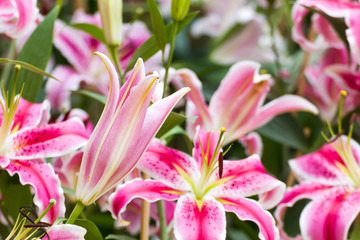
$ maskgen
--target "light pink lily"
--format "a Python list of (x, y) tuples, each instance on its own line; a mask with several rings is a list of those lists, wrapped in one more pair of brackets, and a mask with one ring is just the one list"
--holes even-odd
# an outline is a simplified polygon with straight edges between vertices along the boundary
[(325, 145), (318, 151), (289, 161), (290, 166), (300, 183), (299, 185), (289, 188), (283, 199), (278, 206), (275, 214), (279, 222), (279, 228), (283, 227), (283, 218), (287, 207), (291, 207), (298, 201), (302, 199), (311, 199), (300, 215), (300, 228), (303, 239), (314, 239), (321, 240), (325, 239), (342, 240), (348, 239), (348, 233), (351, 225), (360, 212), (360, 158), (360, 147), (358, 143), (343, 135), (334, 142)]
[[(87, 89), (106, 95), (109, 90), (109, 82), (107, 76), (107, 72), (100, 59), (91, 53), (98, 51), (107, 53), (107, 47), (102, 43), (85, 33), (81, 31), (65, 25), (62, 21), (56, 21), (56, 32), (54, 40), (54, 44), (71, 64), (73, 68), (66, 66), (57, 66), (52, 74), (63, 81), (63, 83), (49, 79), (46, 88), (47, 95), (53, 107), (60, 111), (64, 110), (69, 110), (70, 106), (70, 95), (72, 90), (76, 90), (80, 88), (80, 83)], [(123, 69), (125, 68), (136, 49), (152, 35), (142, 22), (136, 21), (133, 24), (123, 24), (123, 42), (119, 48), (120, 63)], [(101, 19), (99, 14), (91, 15), (86, 14), (81, 10), (76, 11), (72, 20), (73, 23), (89, 23), (101, 27)], [(146, 65), (148, 73), (154, 71), (161, 65), (161, 55), (156, 55), (147, 61)]]
[(358, 75), (355, 70), (357, 64), (352, 64), (352, 66), (348, 66), (348, 55), (345, 48), (329, 48), (324, 53), (316, 65), (307, 67), (305, 71), (308, 81), (305, 90), (305, 97), (314, 102), (319, 109), (320, 115), (324, 120), (330, 121), (334, 118), (340, 98), (340, 91), (345, 90), (349, 93), (345, 99), (345, 102), (343, 110), (343, 114), (345, 114), (356, 108), (360, 102), (360, 91), (359, 84), (360, 80)]
[(80, 120), (73, 118), (63, 122), (52, 124), (47, 124), (50, 115), (49, 102), (45, 101), (39, 104), (33, 104), (16, 96), (14, 103), (9, 105), (8, 101), (2, 103), (0, 135), (0, 167), (10, 173), (10, 175), (18, 174), (20, 179), (21, 184), (30, 184), (35, 191), (34, 202), (39, 208), (40, 213), (47, 207), (48, 203), (51, 198), (55, 199), (57, 203), (47, 214), (45, 217), (46, 221), (54, 222), (58, 216), (64, 216), (65, 211), (64, 198), (60, 182), (51, 165), (38, 158), (55, 157), (68, 153), (77, 149), (86, 144), (89, 135)]
[(312, 8), (334, 18), (345, 19), (345, 23), (347, 24), (348, 28), (346, 32), (352, 50), (358, 53), (359, 39), (357, 26), (359, 21), (356, 17), (360, 10), (360, 5), (358, 2), (346, 0), (298, 0), (293, 7), (292, 16), (294, 21), (293, 36), (293, 40), (297, 42), (305, 51), (313, 51), (328, 47), (342, 47), (342, 43), (337, 34), (328, 21), (324, 17), (317, 13), (313, 14), (312, 19), (312, 23), (313, 31), (319, 35), (313, 43), (305, 37), (303, 25), (306, 17), (310, 12), (306, 7)]
[(35, 21), (38, 13), (38, 9), (36, 6), (38, 0), (0, 0), (0, 34), (3, 33), (13, 38), (21, 37), (27, 34), (32, 29), (35, 24)]
[(120, 182), (135, 166), (171, 110), (175, 105), (190, 89), (184, 88), (165, 98), (157, 101), (149, 107), (150, 102), (156, 86), (158, 82), (158, 73), (152, 74), (145, 77), (145, 71), (143, 63), (141, 59), (139, 59), (126, 82), (120, 89), (116, 71), (110, 60), (103, 54), (97, 53), (104, 62), (109, 72), (111, 85), (108, 99), (103, 112), (98, 123), (95, 128), (85, 149), (78, 180), (76, 188), (76, 199), (84, 205), (89, 205)]
[[(281, 182), (266, 173), (258, 156), (254, 155), (244, 160), (223, 161), (222, 178), (219, 174), (218, 167), (222, 162), (219, 158), (223, 141), (222, 134), (205, 132), (199, 128), (194, 140), (193, 158), (182, 152), (165, 146), (158, 141), (153, 141), (138, 165), (139, 169), (155, 180), (146, 180), (136, 179), (119, 186), (116, 192), (110, 196), (111, 211), (113, 216), (121, 221), (126, 205), (135, 198), (142, 198), (151, 202), (161, 199), (170, 200), (177, 200), (174, 219), (174, 234), (177, 239), (225, 239), (226, 233), (226, 225), (225, 212), (233, 212), (242, 220), (249, 220), (255, 222), (260, 229), (259, 238), (264, 239), (279, 239), (278, 231), (274, 224), (274, 220), (269, 212), (263, 210), (274, 207), (281, 199), (285, 190), (285, 185)], [(245, 198), (259, 194), (259, 202)]]
[(198, 116), (197, 120), (193, 123), (189, 121), (187, 124), (187, 131), (190, 136), (194, 136), (195, 128), (199, 125), (206, 130), (215, 130), (224, 127), (227, 129), (227, 137), (225, 140), (225, 145), (235, 140), (239, 140), (249, 144), (256, 144), (249, 147), (254, 150), (248, 154), (256, 153), (260, 154), (261, 144), (260, 137), (254, 133), (247, 136), (250, 132), (266, 124), (275, 116), (282, 113), (292, 111), (308, 111), (314, 113), (318, 112), (317, 108), (305, 99), (301, 97), (293, 95), (284, 95), (262, 106), (273, 82), (270, 75), (266, 74), (259, 74), (260, 64), (250, 61), (243, 61), (232, 66), (217, 90), (213, 95), (208, 106), (202, 93), (202, 84), (195, 74), (191, 71), (187, 69), (181, 69), (176, 72), (175, 76), (175, 80), (191, 88), (191, 92), (187, 95), (188, 101), (186, 110), (188, 116)]

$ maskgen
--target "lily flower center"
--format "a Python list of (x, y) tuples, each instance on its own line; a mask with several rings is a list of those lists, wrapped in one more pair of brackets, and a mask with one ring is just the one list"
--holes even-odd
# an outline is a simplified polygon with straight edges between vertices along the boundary
[(206, 152), (204, 151), (204, 147), (199, 140), (201, 150), (202, 162), (200, 179), (195, 182), (193, 180), (192, 184), (192, 189), (197, 201), (201, 202), (204, 196), (213, 188), (221, 184), (225, 179), (219, 179), (215, 179), (213, 173), (217, 170), (219, 170), (219, 174), (220, 178), (221, 178), (222, 174), (223, 155), (222, 150), (222, 146), (224, 142), (224, 134), (227, 130), (224, 128), (220, 128), (220, 135), (217, 143), (213, 153), (210, 155), (210, 132), (209, 135), (208, 140), (206, 148)]
[[(18, 94), (17, 96), (15, 92), (16, 86), (19, 70), (21, 69), (20, 65), (15, 65), (15, 78), (13, 88), (11, 93), (10, 95), (8, 91), (5, 91), (3, 84), (2, 87), (2, 94), (4, 98), (4, 102), (0, 101), (0, 103), (2, 110), (2, 118), (0, 130), (0, 155), (4, 155), (7, 151), (6, 142), (7, 137), (11, 134), (11, 130), (13, 127), (13, 122), (18, 104), (19, 104), (21, 94), (23, 90), (23, 86), (19, 95)], [(17, 130), (17, 126), (15, 126), (14, 131), (16, 131)]]

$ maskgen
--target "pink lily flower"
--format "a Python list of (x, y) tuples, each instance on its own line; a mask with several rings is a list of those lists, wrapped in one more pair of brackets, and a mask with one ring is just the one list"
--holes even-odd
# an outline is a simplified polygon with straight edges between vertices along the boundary
[(86, 143), (89, 136), (81, 122), (75, 118), (63, 122), (52, 124), (47, 124), (50, 115), (49, 102), (45, 101), (39, 104), (33, 104), (16, 96), (13, 104), (9, 108), (7, 101), (2, 106), (0, 117), (1, 121), (0, 134), (0, 147), (1, 151), (0, 160), (0, 167), (9, 172), (10, 175), (18, 174), (20, 179), (21, 184), (30, 184), (35, 193), (34, 202), (39, 208), (39, 212), (42, 212), (47, 206), (51, 198), (55, 199), (58, 204), (53, 207), (44, 218), (50, 222), (54, 222), (58, 216), (64, 216), (65, 209), (63, 193), (60, 182), (51, 165), (38, 158), (53, 157), (62, 155), (73, 151), (82, 146)]
[(316, 104), (319, 109), (320, 115), (324, 120), (332, 121), (336, 113), (338, 104), (340, 99), (340, 91), (345, 90), (349, 93), (345, 99), (345, 102), (343, 110), (344, 115), (357, 107), (360, 102), (360, 91), (359, 84), (360, 80), (355, 70), (357, 64), (352, 64), (352, 66), (348, 67), (348, 55), (345, 48), (329, 48), (324, 53), (316, 65), (307, 67), (305, 71), (308, 81), (305, 90), (305, 97), (306, 97)]
[(175, 81), (191, 88), (191, 92), (187, 96), (188, 100), (186, 110), (187, 116), (198, 116), (197, 120), (193, 123), (189, 121), (187, 124), (187, 131), (190, 136), (194, 136), (195, 128), (199, 125), (205, 130), (215, 130), (224, 127), (227, 129), (227, 137), (225, 140), (225, 145), (236, 140), (238, 140), (250, 146), (248, 149), (254, 149), (248, 154), (250, 155), (254, 153), (261, 154), (261, 147), (262, 145), (260, 136), (255, 133), (248, 135), (252, 131), (266, 124), (274, 117), (279, 114), (291, 111), (308, 111), (315, 114), (319, 112), (316, 107), (305, 99), (301, 97), (293, 95), (284, 95), (263, 105), (267, 94), (273, 82), (269, 74), (259, 74), (260, 64), (252, 61), (242, 61), (232, 66), (217, 90), (213, 95), (208, 106), (202, 93), (202, 86), (201, 82), (191, 70), (185, 69), (176, 70)]
[(168, 97), (157, 101), (149, 107), (150, 102), (156, 86), (158, 82), (158, 74), (154, 73), (145, 77), (145, 71), (143, 61), (139, 59), (126, 82), (120, 89), (118, 80), (118, 76), (114, 67), (109, 59), (101, 53), (97, 53), (104, 62), (109, 72), (111, 84), (108, 99), (103, 112), (98, 123), (95, 128), (85, 149), (78, 180), (76, 188), (76, 199), (84, 205), (89, 205), (120, 182), (135, 166), (169, 113), (176, 104), (189, 90), (188, 88), (181, 89)]
[(33, 28), (37, 15), (38, 15), (37, 0), (16, 0), (18, 1), (10, 0), (0, 0), (0, 34), (4, 33), (12, 38), (16, 38), (21, 37), (29, 33)]
[(310, 11), (306, 7), (313, 8), (333, 18), (344, 18), (346, 23), (349, 28), (346, 32), (352, 50), (358, 49), (359, 39), (357, 27), (359, 23), (356, 17), (360, 9), (360, 4), (357, 2), (346, 0), (298, 0), (293, 7), (292, 16), (294, 21), (293, 36), (293, 40), (297, 42), (305, 51), (313, 51), (328, 47), (342, 47), (342, 43), (335, 31), (325, 18), (319, 14), (313, 14), (312, 18), (313, 28), (314, 32), (318, 34), (318, 36), (314, 42), (309, 41), (305, 36), (303, 30), (303, 26), (305, 18)]
[[(303, 239), (315, 239), (319, 240), (326, 239), (343, 240), (348, 239), (348, 233), (351, 225), (360, 212), (360, 171), (359, 160), (360, 147), (358, 143), (346, 136), (342, 136), (334, 142), (325, 145), (318, 151), (289, 161), (290, 166), (300, 183), (299, 185), (289, 188), (283, 199), (278, 206), (276, 210), (275, 215), (279, 223), (279, 228), (282, 229), (284, 223), (282, 221), (287, 207), (291, 207), (298, 201), (302, 199), (310, 199), (311, 201), (303, 210), (300, 217), (300, 228)], [(283, 235), (290, 239), (285, 233), (283, 230)]]
[[(105, 95), (109, 92), (109, 82), (107, 76), (107, 71), (100, 59), (92, 54), (92, 52), (100, 51), (101, 52), (108, 53), (107, 47), (102, 43), (85, 33), (65, 25), (62, 21), (56, 21), (56, 32), (54, 40), (54, 44), (71, 64), (73, 68), (66, 66), (57, 66), (54, 70), (52, 74), (62, 80), (63, 83), (51, 79), (47, 82), (46, 91), (53, 108), (62, 111), (63, 109), (68, 110), (70, 107), (70, 95), (72, 90), (76, 90), (80, 88), (80, 84), (88, 89), (99, 93)], [(124, 70), (135, 50), (152, 35), (151, 34), (144, 23), (137, 21), (131, 24), (123, 24), (123, 42), (119, 49), (120, 64)], [(89, 23), (101, 27), (101, 19), (99, 14), (91, 15), (86, 14), (81, 10), (76, 11), (72, 20), (73, 23)], [(157, 54), (151, 58), (146, 63), (146, 69), (150, 72), (154, 71), (161, 66), (161, 55)]]
[[(274, 207), (281, 199), (285, 190), (285, 185), (281, 182), (266, 173), (258, 156), (254, 155), (244, 160), (220, 161), (221, 147), (224, 140), (221, 133), (208, 133), (199, 128), (194, 140), (193, 158), (182, 152), (165, 146), (158, 141), (153, 141), (137, 167), (155, 180), (147, 180), (135, 179), (119, 186), (115, 193), (111, 195), (109, 200), (113, 217), (121, 221), (125, 208), (129, 202), (136, 198), (142, 198), (150, 202), (162, 199), (171, 201), (177, 200), (174, 219), (174, 234), (177, 239), (226, 239), (226, 225), (225, 212), (233, 212), (242, 220), (249, 220), (255, 222), (260, 230), (259, 235), (260, 239), (279, 239), (278, 231), (274, 224), (274, 220), (270, 213), (264, 210)], [(259, 201), (245, 198), (259, 194)], [(216, 171), (222, 162), (222, 176)]]

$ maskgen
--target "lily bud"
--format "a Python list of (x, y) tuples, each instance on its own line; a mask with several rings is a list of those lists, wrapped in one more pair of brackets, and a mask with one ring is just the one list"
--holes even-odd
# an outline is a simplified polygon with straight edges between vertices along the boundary
[(103, 28), (105, 39), (107, 44), (111, 46), (119, 46), (122, 40), (122, 0), (98, 0), (98, 9), (99, 9), (102, 21)]
[(185, 17), (189, 9), (190, 5), (190, 0), (172, 0), (171, 9), (171, 17), (173, 20), (174, 21), (182, 21)]

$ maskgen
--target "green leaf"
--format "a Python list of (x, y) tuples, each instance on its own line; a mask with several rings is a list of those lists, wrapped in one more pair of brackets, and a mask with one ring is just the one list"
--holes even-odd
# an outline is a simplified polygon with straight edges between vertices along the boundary
[[(56, 6), (45, 18), (38, 26), (31, 35), (27, 41), (19, 54), (17, 60), (23, 62), (27, 63), (44, 71), (51, 56), (52, 46), (54, 23), (57, 17), (60, 10), (60, 6)], [(19, 92), (24, 82), (25, 86), (25, 90), (23, 93), (22, 97), (32, 102), (35, 102), (43, 82), (43, 77), (33, 72), (26, 70), (21, 70), (19, 73), (19, 77), (16, 88), (18, 93)], [(9, 84), (13, 85), (13, 81)], [(12, 76), (12, 81), (14, 78)]]
[(15, 65), (16, 64), (21, 66), (26, 69), (38, 74), (49, 77), (61, 82), (60, 80), (48, 73), (28, 63), (20, 61), (8, 59), (6, 58), (0, 58), (0, 63), (11, 63)]
[[(146, 41), (135, 51), (130, 60), (126, 68), (125, 72), (129, 71), (134, 65), (139, 57), (140, 57), (145, 61), (147, 60), (161, 49), (159, 47), (154, 35), (153, 35)], [(199, 13), (197, 12), (192, 12), (186, 16), (184, 20), (179, 23), (179, 25), (177, 33), (179, 33), (185, 26), (189, 24), (192, 19)], [(166, 32), (166, 42), (169, 42), (171, 37), (172, 27), (173, 23), (169, 23), (165, 28)]]
[(135, 240), (137, 239), (126, 235), (119, 235), (112, 234), (108, 235), (106, 238), (105, 236), (105, 240)]
[(305, 136), (301, 126), (297, 120), (290, 114), (283, 114), (276, 117), (270, 122), (257, 130), (259, 133), (267, 137), (285, 145), (293, 147), (304, 151), (308, 148), (308, 144)]
[(2, 206), (2, 210), (7, 212), (2, 214), (8, 214), (12, 219), (16, 219), (19, 213), (19, 208), (22, 206), (28, 205), (32, 206), (33, 202), (33, 197), (31, 193), (29, 185), (21, 185), (18, 178), (17, 174), (12, 177), (4, 170), (2, 170), (0, 176), (0, 186), (1, 200), (0, 202)]
[(73, 91), (71, 92), (76, 93), (84, 95), (89, 97), (103, 104), (106, 104), (107, 97), (90, 91), (84, 90), (75, 90), (77, 91)]
[(81, 226), (87, 230), (87, 232), (85, 236), (85, 240), (98, 240), (96, 239), (102, 240), (103, 238), (99, 230), (96, 225), (92, 222), (88, 220), (82, 219), (78, 219), (75, 221), (75, 225)]
[(64, 186), (62, 186), (64, 193), (64, 194), (75, 195), (75, 190)]
[(356, 219), (351, 233), (350, 236), (349, 240), (356, 240), (360, 239), (360, 221), (359, 223)]
[(87, 33), (96, 39), (100, 41), (105, 44), (106, 44), (106, 41), (102, 29), (95, 25), (86, 23), (72, 23), (74, 24), (69, 24), (69, 26), (75, 28), (79, 30), (81, 30)]
[(151, 19), (153, 32), (159, 47), (162, 51), (164, 51), (166, 43), (167, 43), (165, 25), (162, 17), (157, 4), (154, 0), (147, 0), (147, 1), (149, 8)]
[(161, 127), (156, 135), (157, 138), (161, 138), (164, 135), (170, 130), (176, 126), (181, 124), (186, 120), (186, 116), (183, 115), (178, 113), (172, 112), (171, 112)]

